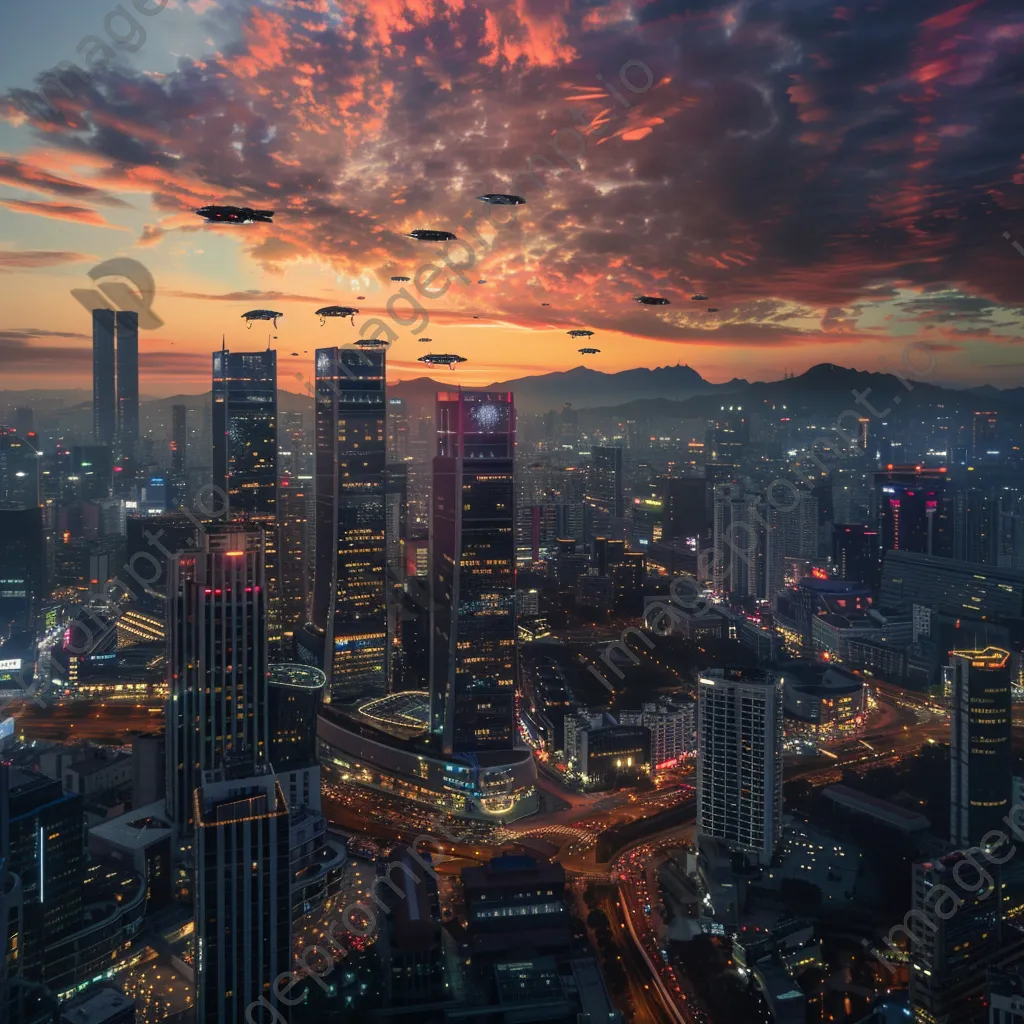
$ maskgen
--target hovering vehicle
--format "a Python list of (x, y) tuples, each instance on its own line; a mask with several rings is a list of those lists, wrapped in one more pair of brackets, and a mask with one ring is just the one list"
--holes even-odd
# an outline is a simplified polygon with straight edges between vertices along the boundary
[(197, 215), (203, 218), (209, 223), (271, 223), (275, 211), (269, 210), (261, 210), (245, 207), (210, 205), (199, 208), (194, 211)]
[(354, 317), (360, 312), (357, 308), (341, 306), (325, 306), (315, 312), (320, 318), (321, 326), (325, 325), (327, 317), (338, 317), (351, 318), (352, 325), (355, 326), (355, 322)]
[(580, 354), (588, 355), (591, 354), (597, 354), (601, 351), (596, 348), (585, 347), (578, 350)]
[(480, 279), (476, 282), (479, 284), (487, 284), (486, 279)]
[(421, 343), (429, 343), (433, 340), (429, 337), (425, 337), (418, 339)]
[(691, 301), (708, 301), (708, 295), (698, 293), (691, 296)]
[(719, 309), (716, 307), (708, 307), (707, 310), (708, 313), (718, 313)]
[(293, 352), (292, 351), (291, 356), (296, 357), (300, 354), (297, 352)]
[(431, 365), (448, 365), (452, 370), (457, 363), (467, 362), (466, 358), (458, 355), (450, 354), (428, 354), (418, 358), (418, 361)]
[(366, 339), (360, 339), (355, 342), (355, 345), (362, 348), (379, 349), (389, 347), (389, 343), (385, 340), (376, 338), (370, 338)]
[(253, 320), (269, 320), (273, 321), (275, 330), (277, 326), (277, 319), (284, 315), (276, 311), (264, 309), (246, 311), (241, 317), (247, 321), (247, 329), (251, 329)]
[(357, 300), (365, 300), (366, 296), (360, 295), (361, 296), (357, 296)]
[(397, 275), (390, 277), (391, 281), (396, 282), (407, 282), (411, 280), (408, 276)]
[(583, 337), (591, 337), (595, 334), (593, 331), (585, 329), (573, 329), (567, 332), (569, 336), (574, 338)]
[(542, 305), (540, 306), (545, 307), (550, 306), (550, 303), (546, 302), (544, 302), (540, 304)]
[(641, 304), (655, 306), (661, 306), (670, 304), (669, 300), (661, 297), (641, 295), (636, 297), (635, 301)]
[(445, 230), (425, 229), (416, 229), (408, 233), (407, 237), (422, 241), (444, 241), (457, 240), (457, 236), (453, 233)]
[(489, 205), (501, 205), (506, 206), (523, 205), (527, 202), (524, 197), (513, 194), (486, 194), (476, 198), (481, 201)]

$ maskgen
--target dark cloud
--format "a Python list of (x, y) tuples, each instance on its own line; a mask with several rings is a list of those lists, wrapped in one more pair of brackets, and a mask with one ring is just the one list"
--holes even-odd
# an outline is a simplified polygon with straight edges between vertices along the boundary
[(130, 204), (100, 189), (55, 175), (33, 164), (19, 160), (0, 157), (0, 182), (6, 184), (60, 196), (93, 202), (102, 205), (115, 207), (130, 207)]
[(12, 271), (22, 269), (48, 268), (65, 263), (78, 262), (92, 259), (87, 255), (70, 251), (48, 250), (0, 250), (0, 271)]

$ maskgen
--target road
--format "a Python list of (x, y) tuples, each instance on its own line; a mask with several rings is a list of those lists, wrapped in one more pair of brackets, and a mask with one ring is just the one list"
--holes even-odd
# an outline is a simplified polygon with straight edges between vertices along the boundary
[(32, 702), (12, 706), (8, 713), (14, 716), (18, 738), (63, 742), (88, 741), (110, 745), (127, 745), (133, 733), (147, 733), (158, 732), (164, 728), (163, 699), (141, 702), (135, 701), (57, 701), (41, 707)]

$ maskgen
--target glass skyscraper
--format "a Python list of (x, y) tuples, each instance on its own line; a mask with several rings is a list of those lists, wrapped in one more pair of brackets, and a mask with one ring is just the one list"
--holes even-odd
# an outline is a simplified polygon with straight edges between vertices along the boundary
[(267, 628), (270, 650), (276, 652), (282, 638), (282, 618), (279, 579), (278, 501), (277, 384), (276, 352), (269, 349), (257, 352), (233, 352), (223, 349), (213, 354), (212, 409), (213, 483), (227, 499), (227, 509), (222, 511), (223, 498), (217, 494), (208, 504), (211, 509), (233, 522), (260, 526), (266, 534), (266, 584), (269, 592)]
[(385, 351), (333, 347), (316, 350), (315, 431), (316, 516), (315, 527), (316, 561), (313, 592), (312, 631), (318, 661), (321, 654), (332, 701), (346, 702), (386, 694), (388, 665), (386, 507), (386, 438)]
[(516, 643), (514, 497), (515, 408), (512, 394), (477, 391), (440, 392), (437, 397), (437, 454), (433, 461), (433, 499), (430, 534), (431, 636), (431, 729), (445, 753), (512, 749), (516, 735), (515, 697)]

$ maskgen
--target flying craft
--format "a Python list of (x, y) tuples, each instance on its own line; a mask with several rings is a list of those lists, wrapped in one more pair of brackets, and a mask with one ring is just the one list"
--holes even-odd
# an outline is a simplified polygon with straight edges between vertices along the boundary
[(591, 337), (595, 334), (593, 331), (585, 329), (573, 329), (567, 332), (569, 336), (574, 338), (585, 337)]
[(271, 210), (260, 210), (244, 207), (209, 205), (194, 210), (195, 213), (210, 223), (271, 223), (275, 212)]
[(360, 339), (355, 342), (355, 345), (362, 348), (366, 348), (377, 349), (389, 347), (389, 343), (385, 340), (377, 338), (368, 338), (366, 339)]
[(358, 296), (357, 295), (357, 300), (365, 300), (366, 296), (362, 295)]
[(458, 355), (450, 354), (429, 354), (419, 357), (418, 361), (431, 365), (447, 365), (454, 370), (455, 364), (466, 362), (466, 358)]
[(580, 354), (588, 355), (591, 354), (597, 354), (601, 351), (596, 348), (585, 347), (578, 350)]
[(486, 194), (476, 198), (481, 201), (489, 205), (501, 205), (505, 206), (522, 205), (526, 203), (525, 197), (513, 194)]
[(430, 343), (433, 339), (429, 337), (424, 337), (419, 339), (418, 340), (422, 343)]
[(390, 278), (392, 282), (407, 282), (411, 279), (407, 276), (397, 275)]
[(707, 312), (710, 313), (718, 313), (719, 309), (716, 307), (708, 307)]
[(416, 229), (408, 233), (408, 237), (423, 241), (444, 241), (457, 240), (457, 236), (453, 233), (445, 230), (425, 229)]
[(691, 296), (691, 301), (707, 301), (709, 297), (707, 295), (698, 293)]
[(355, 326), (355, 322), (354, 317), (360, 312), (357, 308), (341, 306), (325, 306), (315, 312), (320, 318), (322, 327), (325, 323), (327, 317), (338, 317), (351, 318), (352, 325)]
[(277, 319), (284, 315), (276, 311), (264, 309), (246, 311), (241, 317), (247, 321), (247, 329), (251, 329), (253, 320), (269, 320), (273, 321), (275, 330), (277, 326)]
[(635, 297), (635, 301), (641, 304), (655, 306), (661, 306), (670, 304), (669, 300), (661, 297), (643, 295)]

